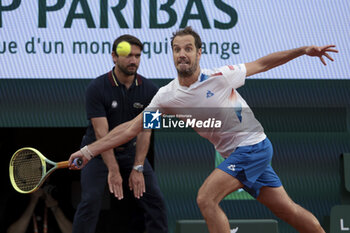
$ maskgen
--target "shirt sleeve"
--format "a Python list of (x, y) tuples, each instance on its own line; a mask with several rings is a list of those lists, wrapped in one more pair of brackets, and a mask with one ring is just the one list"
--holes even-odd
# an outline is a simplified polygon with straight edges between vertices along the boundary
[(223, 75), (229, 86), (235, 89), (236, 89), (244, 85), (246, 76), (246, 68), (244, 64), (241, 64), (237, 65), (229, 65), (221, 67), (220, 69)]
[(161, 108), (161, 96), (164, 90), (164, 87), (163, 87), (161, 88), (160, 88), (156, 94), (155, 94), (150, 103), (145, 109), (147, 111), (156, 111), (156, 110)]
[(86, 109), (87, 119), (90, 120), (91, 118), (98, 117), (106, 117), (106, 110), (104, 106), (103, 96), (100, 89), (102, 89), (96, 86), (94, 80), (88, 87), (86, 91)]

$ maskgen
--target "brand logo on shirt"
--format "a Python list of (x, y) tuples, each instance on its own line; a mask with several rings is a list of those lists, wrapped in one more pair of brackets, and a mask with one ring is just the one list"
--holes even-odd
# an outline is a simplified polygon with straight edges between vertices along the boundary
[(230, 233), (234, 233), (238, 232), (239, 227), (237, 227), (232, 229), (231, 228)]
[(158, 109), (156, 112), (152, 111), (144, 111), (143, 114), (143, 128), (146, 129), (160, 129), (161, 127), (161, 114)]
[(229, 165), (227, 168), (232, 171), (235, 171), (235, 165)]
[(135, 102), (133, 105), (134, 108), (141, 109), (145, 106), (144, 105), (138, 102)]
[(213, 96), (215, 94), (209, 90), (207, 90), (206, 97), (207, 98), (209, 98)]
[(111, 106), (112, 108), (116, 108), (118, 105), (117, 101), (115, 100), (113, 100)]

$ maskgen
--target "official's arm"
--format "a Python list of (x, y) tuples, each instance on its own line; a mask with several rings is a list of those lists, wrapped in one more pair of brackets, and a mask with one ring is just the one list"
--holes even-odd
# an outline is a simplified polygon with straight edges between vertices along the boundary
[[(122, 177), (121, 177), (118, 164), (115, 157), (113, 149), (109, 149), (102, 153), (101, 154), (102, 157), (108, 169), (108, 183), (110, 192), (114, 194), (118, 199), (122, 199), (123, 197)], [(94, 129), (95, 135), (97, 140), (101, 139), (102, 138), (107, 135), (109, 131), (109, 127), (108, 122), (106, 117), (97, 117), (95, 118), (91, 118), (91, 122)]]
[[(151, 131), (152, 133), (152, 131), (148, 129), (140, 132), (137, 137), (136, 146), (136, 152), (134, 164), (134, 168), (138, 166), (142, 165), (143, 166), (147, 155), (150, 143)], [(134, 195), (137, 199), (138, 198), (142, 197), (143, 193), (146, 192), (144, 178), (143, 172), (135, 171), (137, 170), (133, 169), (131, 172), (129, 179), (129, 184), (130, 190), (134, 190)]]

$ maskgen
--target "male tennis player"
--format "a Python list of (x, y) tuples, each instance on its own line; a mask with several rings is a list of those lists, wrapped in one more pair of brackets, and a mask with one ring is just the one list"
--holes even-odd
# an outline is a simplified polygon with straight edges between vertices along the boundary
[[(199, 65), (202, 51), (200, 37), (192, 28), (187, 27), (174, 33), (171, 41), (174, 63), (178, 73), (178, 78), (161, 88), (151, 102), (148, 108), (155, 109), (162, 109), (163, 113), (175, 114), (178, 109), (190, 108), (194, 106), (205, 108), (213, 107), (223, 109), (241, 107), (247, 111), (235, 111), (237, 115), (227, 115), (227, 111), (212, 112), (223, 124), (222, 129), (202, 130), (195, 128), (198, 133), (209, 140), (225, 159), (209, 176), (204, 182), (198, 193), (197, 202), (211, 233), (230, 233), (228, 218), (219, 206), (220, 201), (227, 195), (239, 189), (243, 188), (259, 201), (266, 206), (277, 216), (287, 222), (300, 232), (314, 232), (320, 233), (325, 232), (314, 215), (292, 201), (283, 187), (279, 178), (270, 165), (272, 154), (272, 146), (265, 134), (261, 125), (255, 118), (244, 99), (239, 95), (236, 89), (244, 84), (246, 77), (274, 68), (300, 56), (304, 55), (319, 57), (322, 63), (326, 65), (323, 55), (333, 61), (328, 52), (338, 52), (333, 45), (321, 46), (307, 46), (295, 49), (270, 54), (255, 61), (243, 64), (226, 66), (214, 69), (201, 69)], [(85, 164), (96, 155), (108, 149), (119, 145), (129, 140), (142, 130), (142, 113), (132, 120), (113, 129), (107, 136), (71, 155), (69, 160), (71, 165), (74, 158), (78, 157), (82, 158)]]

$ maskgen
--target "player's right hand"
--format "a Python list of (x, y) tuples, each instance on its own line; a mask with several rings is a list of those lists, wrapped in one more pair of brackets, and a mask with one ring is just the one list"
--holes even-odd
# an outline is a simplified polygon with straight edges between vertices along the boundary
[[(88, 159), (84, 156), (82, 152), (80, 150), (74, 153), (70, 156), (68, 164), (69, 168), (69, 169), (73, 170), (77, 170), (81, 169), (88, 163)], [(75, 166), (77, 165), (73, 162), (76, 158), (80, 158), (82, 162), (83, 163), (79, 166)]]

